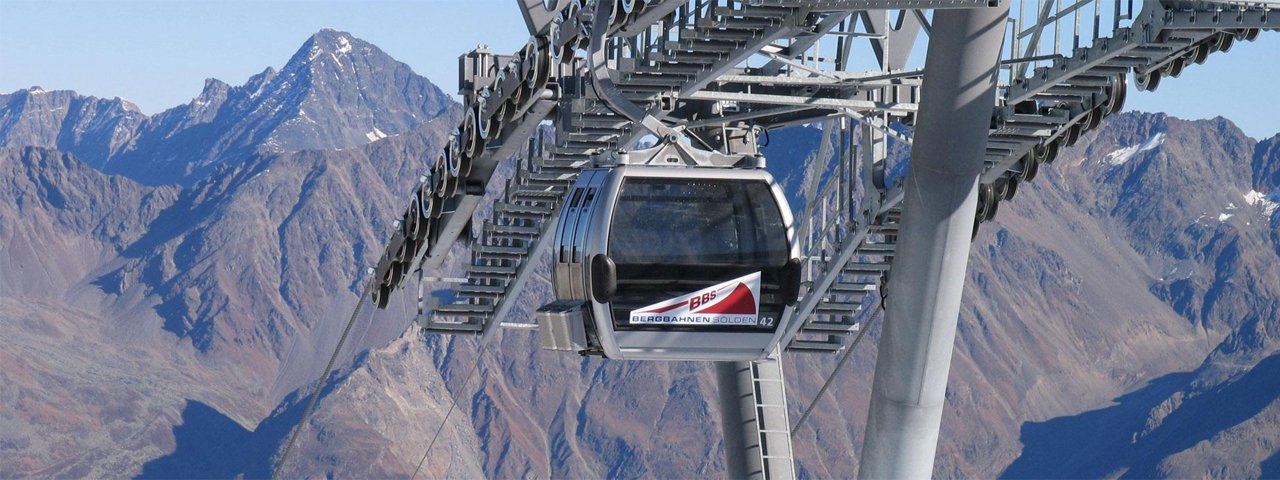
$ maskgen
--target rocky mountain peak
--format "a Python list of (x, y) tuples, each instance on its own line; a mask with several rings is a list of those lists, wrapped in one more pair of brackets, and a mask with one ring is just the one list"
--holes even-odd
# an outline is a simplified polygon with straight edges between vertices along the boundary
[(218, 79), (207, 79), (200, 94), (188, 103), (147, 118), (127, 150), (104, 166), (107, 172), (119, 173), (147, 184), (194, 183), (222, 165), (235, 166), (262, 152), (279, 153), (309, 150), (343, 150), (407, 132), (458, 107), (439, 88), (378, 48), (344, 31), (324, 29), (309, 37), (279, 71), (269, 67), (251, 77), (241, 86), (232, 86)]
[(297, 74), (304, 71), (312, 73), (330, 70), (336, 72), (345, 71), (350, 72), (359, 64), (386, 65), (400, 64), (396, 60), (375, 46), (347, 32), (326, 28), (309, 37), (280, 71)]
[(331, 28), (323, 28), (309, 38), (303, 47), (318, 48), (325, 52), (340, 55), (350, 54), (354, 48), (353, 43), (358, 43), (361, 48), (371, 47), (372, 45), (358, 38), (347, 32), (338, 30)]
[(453, 104), (440, 89), (377, 47), (346, 32), (325, 28), (311, 36), (280, 71), (263, 89), (262, 104), (255, 108), (269, 111), (278, 121), (278, 126), (263, 141), (263, 148), (270, 151), (293, 151), (307, 149), (343, 149), (405, 132), (425, 120), (445, 113)]
[(69, 90), (46, 90), (37, 86), (0, 95), (0, 147), (36, 147), (56, 149), (73, 154), (92, 166), (100, 167), (113, 155), (124, 149), (132, 139), (136, 127), (147, 118), (136, 105), (121, 98), (106, 99), (81, 95)]
[(256, 96), (261, 93), (262, 89), (272, 81), (279, 72), (272, 67), (267, 67), (261, 72), (250, 77), (245, 84), (238, 88), (248, 93), (252, 96)]
[(269, 66), (237, 87), (215, 78), (206, 79), (200, 93), (189, 102), (148, 117), (136, 105), (118, 97), (111, 100), (80, 96), (71, 91), (47, 91), (38, 86), (0, 95), (0, 147), (38, 146), (72, 153), (90, 165), (110, 173), (119, 173), (146, 184), (194, 183), (222, 165), (237, 165), (261, 152), (279, 153), (309, 150), (342, 150), (408, 132), (428, 121), (457, 110), (456, 104), (435, 85), (375, 46), (345, 31), (323, 29), (309, 37), (280, 71)]
[(1253, 182), (1255, 189), (1280, 194), (1280, 134), (1259, 142), (1252, 160)]
[(112, 99), (112, 102), (116, 105), (122, 110), (128, 112), (141, 114), (142, 112), (140, 108), (135, 104), (123, 98), (117, 96)]
[(225, 96), (227, 92), (231, 89), (231, 86), (221, 80), (214, 78), (207, 78), (205, 81), (204, 86), (199, 96), (196, 97), (196, 100), (205, 100), (220, 96)]

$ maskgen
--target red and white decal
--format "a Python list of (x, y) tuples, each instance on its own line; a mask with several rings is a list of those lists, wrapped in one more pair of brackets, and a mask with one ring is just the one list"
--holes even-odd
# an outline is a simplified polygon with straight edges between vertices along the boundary
[(675, 298), (634, 310), (630, 314), (630, 325), (733, 325), (754, 326), (759, 325), (760, 272), (756, 272)]

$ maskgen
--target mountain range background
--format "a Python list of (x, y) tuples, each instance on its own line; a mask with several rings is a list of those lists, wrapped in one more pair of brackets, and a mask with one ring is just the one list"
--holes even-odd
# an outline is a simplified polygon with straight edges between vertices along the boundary
[[(380, 255), (384, 238), (419, 174), (460, 117), (460, 107), (436, 86), (369, 43), (337, 30), (312, 35), (279, 71), (269, 68), (238, 87), (212, 78), (191, 102), (148, 117), (127, 101), (32, 87), (0, 97), (0, 477), (267, 477), (355, 302), (363, 270)], [(1280, 136), (1255, 141), (1225, 119), (1187, 121), (1159, 114), (1125, 113), (1111, 117), (1007, 202), (974, 242), (935, 473), (944, 477), (1280, 477), (1280, 178)], [(473, 339), (424, 335), (411, 325), (414, 310), (403, 294), (389, 309), (362, 317), (284, 473), (290, 476), (403, 476), (444, 477), (683, 477), (719, 475), (724, 469), (711, 365), (681, 362), (616, 362), (540, 351), (535, 332), (507, 331), (482, 352)], [(804, 478), (850, 477), (856, 472), (877, 339), (873, 329), (794, 443), (799, 470)], [(803, 126), (775, 133), (765, 155), (800, 204), (814, 183), (822, 130)], [(793, 422), (834, 366), (833, 356), (785, 355)], [(525, 319), (551, 295), (546, 277), (537, 277), (516, 309)], [(448, 420), (425, 460), (423, 454), (447, 416)], [(449, 269), (466, 259), (459, 247)]]

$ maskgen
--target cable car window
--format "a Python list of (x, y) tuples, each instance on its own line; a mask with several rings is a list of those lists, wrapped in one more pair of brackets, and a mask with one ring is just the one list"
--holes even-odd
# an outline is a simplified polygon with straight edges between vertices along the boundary
[[(782, 312), (780, 275), (790, 256), (789, 241), (779, 206), (767, 182), (748, 180), (631, 177), (623, 181), (614, 211), (609, 233), (608, 253), (616, 265), (617, 292), (611, 303), (614, 328), (620, 330), (761, 331), (773, 331)], [(761, 272), (760, 324), (754, 325), (659, 326), (629, 324), (629, 314), (634, 309), (682, 295), (754, 272)]]
[(767, 183), (755, 181), (654, 178), (627, 178), (621, 187), (609, 237), (609, 255), (617, 264), (740, 265), (781, 265), (787, 261), (789, 252), (783, 220)]

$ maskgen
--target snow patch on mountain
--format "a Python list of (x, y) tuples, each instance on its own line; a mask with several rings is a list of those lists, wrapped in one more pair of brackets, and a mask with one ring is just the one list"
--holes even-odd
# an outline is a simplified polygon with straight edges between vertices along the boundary
[(1244, 194), (1244, 199), (1247, 204), (1262, 209), (1265, 215), (1269, 217), (1277, 212), (1280, 208), (1280, 192), (1269, 194), (1262, 193), (1255, 190), (1251, 190)]
[(1112, 166), (1119, 166), (1126, 163), (1142, 152), (1153, 150), (1163, 144), (1165, 137), (1165, 132), (1159, 132), (1141, 144), (1129, 146), (1120, 149), (1107, 154), (1102, 162)]

